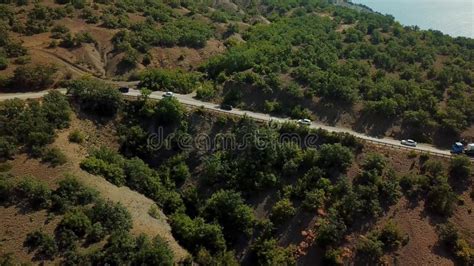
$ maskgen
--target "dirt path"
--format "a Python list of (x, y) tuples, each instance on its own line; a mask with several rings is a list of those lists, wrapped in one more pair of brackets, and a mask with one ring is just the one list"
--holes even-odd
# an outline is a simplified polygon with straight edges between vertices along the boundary
[(36, 53), (42, 54), (48, 57), (49, 58), (53, 57), (69, 70), (74, 73), (81, 76), (86, 75), (91, 75), (95, 76), (96, 74), (91, 72), (90, 70), (79, 65), (75, 64), (71, 62), (67, 59), (53, 52), (39, 48), (34, 47), (30, 47), (30, 49)]

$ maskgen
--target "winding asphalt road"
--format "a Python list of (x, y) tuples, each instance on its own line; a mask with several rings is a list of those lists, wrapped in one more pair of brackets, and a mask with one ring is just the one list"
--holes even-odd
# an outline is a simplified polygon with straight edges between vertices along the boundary
[[(275, 121), (282, 122), (289, 121), (292, 119), (286, 118), (282, 118), (271, 116), (267, 114), (249, 111), (246, 111), (235, 108), (229, 111), (221, 110), (218, 104), (206, 102), (195, 99), (193, 94), (173, 94), (182, 104), (198, 107), (203, 107), (207, 109), (240, 116), (246, 115), (249, 117), (266, 121)], [(352, 130), (347, 128), (328, 126), (314, 121), (310, 126), (312, 128), (321, 128), (330, 132), (337, 132), (348, 133), (357, 137), (357, 138), (381, 145), (385, 145), (406, 148), (408, 147), (401, 145), (399, 140), (386, 137), (382, 138), (375, 138)], [(43, 97), (48, 91), (43, 91), (41, 92), (4, 94), (0, 93), (0, 101), (16, 98), (24, 99), (39, 98)], [(417, 148), (409, 148), (417, 151), (437, 154), (443, 156), (450, 156), (450, 151), (437, 148), (431, 145), (425, 144), (418, 144)], [(137, 82), (116, 82), (110, 81), (109, 83), (119, 86), (123, 86), (132, 87), (137, 85)], [(155, 91), (149, 97), (152, 99), (162, 99), (165, 92)], [(141, 95), (139, 90), (130, 89), (130, 92), (123, 94), (130, 97), (136, 97)], [(61, 92), (66, 93), (66, 89), (60, 89)]]

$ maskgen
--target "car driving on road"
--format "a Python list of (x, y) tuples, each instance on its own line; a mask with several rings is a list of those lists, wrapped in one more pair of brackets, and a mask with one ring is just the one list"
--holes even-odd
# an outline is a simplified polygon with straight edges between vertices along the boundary
[(299, 119), (298, 121), (297, 119), (297, 123), (301, 125), (311, 125), (311, 120), (309, 119)]
[(167, 92), (162, 96), (165, 97), (173, 97), (174, 95), (174, 93), (169, 91)]
[(222, 104), (220, 107), (221, 109), (230, 111), (231, 110), (233, 109), (232, 105), (226, 104)]
[(408, 140), (403, 140), (402, 139), (401, 144), (406, 146), (415, 147), (417, 146), (417, 142), (415, 142), (415, 141), (411, 139), (406, 139)]
[(128, 93), (130, 89), (131, 88), (125, 87), (120, 87), (119, 90), (121, 93)]

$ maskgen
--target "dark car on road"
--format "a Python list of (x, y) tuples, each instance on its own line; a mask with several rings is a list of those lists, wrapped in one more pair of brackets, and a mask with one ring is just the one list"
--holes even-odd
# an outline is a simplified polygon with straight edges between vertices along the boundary
[(119, 90), (121, 93), (128, 93), (130, 89), (127, 87), (120, 87)]
[(224, 110), (228, 110), (229, 111), (233, 109), (232, 105), (226, 104), (222, 104), (220, 108)]

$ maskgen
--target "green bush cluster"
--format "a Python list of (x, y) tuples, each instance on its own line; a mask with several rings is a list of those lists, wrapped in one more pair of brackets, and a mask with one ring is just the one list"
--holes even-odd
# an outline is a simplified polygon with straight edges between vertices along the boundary
[(73, 130), (68, 136), (69, 141), (75, 143), (80, 144), (84, 142), (86, 138), (85, 134), (82, 132), (78, 130)]
[(52, 166), (54, 167), (65, 164), (67, 162), (67, 158), (65, 154), (59, 149), (55, 147), (51, 148), (49, 148), (45, 150), (41, 156), (43, 162), (47, 162), (48, 163)]
[[(457, 201), (457, 196), (450, 185), (446, 176), (444, 166), (438, 161), (432, 160), (430, 159), (423, 163), (422, 168), (425, 172), (425, 175), (407, 175), (402, 177), (400, 183), (407, 195), (415, 198), (423, 196), (426, 196), (426, 207), (434, 213), (444, 216), (450, 216), (454, 212)], [(452, 166), (463, 167), (463, 163), (457, 161), (460, 159), (453, 159)], [(463, 171), (460, 167), (458, 170)], [(468, 171), (466, 168), (464, 171)]]
[(155, 91), (159, 90), (164, 91), (170, 91), (187, 94), (193, 92), (196, 88), (198, 84), (198, 76), (194, 73), (189, 73), (179, 69), (177, 70), (155, 69), (146, 70), (140, 74), (140, 87), (149, 89)]
[[(64, 216), (56, 227), (54, 237), (39, 230), (28, 233), (24, 243), (30, 250), (35, 252), (36, 259), (54, 259), (58, 257), (64, 257), (64, 263), (83, 264), (140, 264), (151, 263), (163, 265), (173, 265), (174, 260), (173, 253), (163, 239), (156, 237), (150, 240), (147, 236), (141, 235), (135, 238), (128, 233), (132, 227), (131, 214), (120, 204), (99, 199), (96, 192), (84, 186), (72, 176), (68, 176), (59, 182), (59, 186), (56, 190), (52, 191), (44, 184), (34, 179), (24, 179), (15, 185), (4, 177), (0, 177), (0, 195), (2, 200), (11, 199), (13, 194), (18, 198), (24, 198), (33, 206), (49, 208), (54, 211), (64, 212)], [(79, 251), (78, 247), (80, 243), (92, 244), (104, 240), (108, 235), (107, 242), (103, 247), (95, 248), (85, 253)], [(6, 194), (9, 198), (3, 198)]]
[(452, 223), (446, 223), (438, 226), (437, 230), (439, 237), (439, 241), (449, 249), (449, 250), (455, 257), (461, 265), (469, 265), (474, 263), (474, 247), (465, 239), (463, 237), (460, 233), (455, 227)]
[(68, 93), (78, 100), (81, 105), (81, 107), (88, 111), (98, 115), (109, 116), (114, 116), (121, 106), (123, 101), (122, 96), (118, 90), (105, 82), (96, 79), (88, 78), (81, 78), (83, 79), (74, 80), (67, 83)]
[(91, 155), (81, 162), (81, 168), (93, 174), (102, 176), (116, 185), (125, 185), (145, 195), (154, 200), (168, 213), (172, 213), (183, 208), (183, 203), (177, 192), (173, 191), (174, 183), (169, 184), (167, 176), (158, 175), (158, 172), (152, 169), (140, 159), (136, 158), (128, 159), (124, 158), (116, 152), (103, 147), (92, 152)]
[(118, 50), (123, 51), (130, 47), (144, 53), (148, 51), (153, 46), (164, 46), (171, 47), (176, 45), (197, 48), (201, 48), (205, 46), (208, 39), (212, 37), (212, 28), (207, 24), (197, 20), (186, 18), (180, 18), (167, 22), (161, 27), (157, 28), (155, 23), (151, 21), (146, 21), (142, 23), (137, 23), (130, 26), (128, 30), (119, 31), (113, 38), (113, 43)]
[(35, 231), (33, 232), (28, 234), (25, 241), (25, 246), (28, 246), (30, 249), (37, 250), (37, 254), (43, 256), (48, 259), (52, 259), (55, 255), (57, 253), (58, 249), (57, 245), (55, 241), (51, 236), (40, 231)]
[[(213, 80), (226, 87), (234, 86), (236, 91), (244, 89), (250, 84), (236, 83), (240, 75), (251, 70), (261, 80), (289, 75), (298, 86), (286, 86), (276, 83), (270, 83), (267, 95), (261, 98), (261, 102), (273, 100), (276, 96), (278, 101), (284, 107), (282, 111), (290, 115), (293, 110), (289, 107), (298, 102), (278, 95), (292, 96), (303, 95), (318, 96), (330, 102), (352, 104), (358, 102), (363, 102), (365, 113), (402, 120), (404, 128), (419, 128), (412, 133), (428, 141), (436, 130), (446, 130), (453, 133), (459, 133), (467, 127), (472, 119), (471, 101), (472, 97), (467, 88), (472, 84), (472, 64), (466, 63), (470, 60), (468, 51), (472, 41), (467, 39), (457, 40), (433, 31), (421, 31), (411, 28), (402, 28), (394, 22), (392, 17), (340, 8), (320, 7), (331, 12), (335, 19), (331, 20), (303, 12), (300, 16), (286, 16), (280, 12), (288, 12), (288, 6), (273, 14), (277, 19), (268, 25), (257, 25), (252, 27), (242, 35), (247, 43), (231, 46), (225, 54), (212, 57), (201, 69)], [(435, 71), (433, 65), (437, 58), (447, 55), (454, 60), (443, 66), (441, 71)], [(356, 26), (339, 33), (335, 30), (341, 21), (351, 21)], [(436, 104), (444, 101), (443, 94), (447, 90), (450, 94), (447, 107), (440, 107)], [(262, 89), (260, 83), (250, 82), (254, 89)], [(218, 78), (221, 73), (231, 77), (224, 80)], [(377, 68), (377, 72), (370, 71), (371, 64)], [(394, 77), (385, 72), (400, 74)], [(303, 3), (295, 3), (294, 6), (303, 6)], [(240, 99), (232, 105), (238, 105)]]
[(31, 65), (24, 65), (20, 66), (15, 69), (12, 78), (11, 76), (5, 86), (16, 91), (31, 91), (42, 90), (50, 87), (54, 83), (55, 79), (55, 75), (59, 69), (54, 65), (35, 64)]
[(400, 230), (392, 220), (389, 220), (384, 226), (381, 230), (369, 232), (367, 235), (362, 237), (359, 241), (357, 245), (357, 253), (359, 258), (364, 260), (369, 263), (379, 263), (382, 256), (388, 251), (393, 251), (398, 249), (403, 245), (407, 244), (408, 236), (403, 234)]
[(204, 219), (200, 217), (193, 219), (182, 213), (176, 213), (171, 216), (171, 225), (173, 234), (182, 245), (188, 250), (194, 254), (196, 254), (204, 248), (205, 249), (212, 254), (217, 254), (226, 250), (226, 244), (221, 226), (217, 224), (212, 224), (206, 223)]

